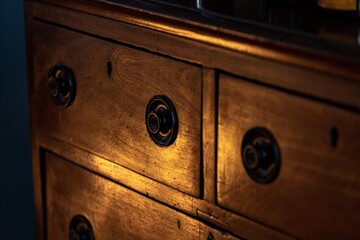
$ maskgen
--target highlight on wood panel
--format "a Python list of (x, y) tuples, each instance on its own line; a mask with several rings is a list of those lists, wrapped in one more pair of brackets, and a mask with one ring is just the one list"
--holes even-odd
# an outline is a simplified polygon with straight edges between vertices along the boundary
[(336, 10), (349, 11), (356, 11), (358, 6), (358, 0), (317, 0), (317, 4), (322, 7), (326, 9)]
[(360, 237), (360, 231), (356, 226), (360, 221), (359, 193), (360, 185), (358, 178), (360, 171), (360, 164), (356, 149), (360, 148), (359, 141), (354, 141), (360, 133), (360, 115), (298, 96), (290, 95), (282, 91), (255, 84), (244, 79), (221, 75), (219, 85), (218, 148), (218, 170), (217, 189), (218, 203), (224, 207), (295, 236), (305, 239), (337, 239), (341, 238), (354, 239)]
[(216, 236), (216, 240), (234, 240), (239, 239), (229, 234), (225, 234), (209, 226), (175, 210), (167, 207), (127, 188), (119, 185), (100, 176), (49, 153), (45, 153), (46, 197), (45, 195), (47, 214), (47, 237), (54, 240), (61, 239), (84, 239), (88, 240), (103, 239), (111, 240), (120, 239), (124, 240), (137, 239), (151, 240), (166, 239), (205, 239), (210, 236)]
[[(324, 239), (360, 239), (360, 161), (358, 152), (360, 129), (360, 60), (358, 0), (278, 0), (236, 0), (230, 1), (164, 0), (138, 1), (26, 0), (29, 85), (29, 95), (31, 110), (33, 174), (37, 235), (37, 239), (100, 240), (104, 239), (145, 240), (168, 239), (232, 240), (241, 239), (257, 240)], [(321, 10), (318, 6), (328, 9), (337, 11)]]
[[(200, 181), (201, 97), (201, 67), (150, 53), (108, 42), (72, 31), (54, 27), (37, 21), (34, 25), (34, 32), (35, 95), (35, 104), (38, 112), (36, 122), (40, 131), (106, 158), (134, 171), (194, 196), (200, 197)], [(73, 73), (76, 84), (76, 91), (70, 92), (71, 86), (64, 73), (59, 72), (53, 88), (49, 88), (47, 73), (52, 63), (63, 62)], [(62, 110), (54, 105), (49, 96), (49, 89), (57, 94), (53, 99), (68, 107)], [(150, 101), (154, 102), (146, 113)], [(88, 59), (84, 62), (79, 60)]]

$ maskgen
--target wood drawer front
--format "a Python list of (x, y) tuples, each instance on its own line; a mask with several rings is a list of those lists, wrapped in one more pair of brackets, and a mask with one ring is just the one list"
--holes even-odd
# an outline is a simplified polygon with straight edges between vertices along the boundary
[(68, 161), (45, 152), (47, 230), (48, 239), (57, 240), (68, 239), (70, 222), (73, 217), (79, 215), (85, 216), (90, 222), (96, 240), (105, 240), (120, 239), (124, 240), (133, 239), (155, 240), (162, 239), (202, 239), (206, 240), (209, 233), (220, 240), (233, 240), (238, 239), (232, 236), (220, 234), (222, 233), (192, 218), (141, 195), (78, 166)]
[[(36, 108), (36, 120), (37, 128), (43, 133), (67, 142), (108, 159), (148, 177), (197, 197), (200, 195), (200, 162), (201, 68), (193, 65), (112, 43), (92, 37), (35, 21), (33, 34), (35, 90), (34, 97)], [(176, 109), (179, 121), (178, 135), (175, 142), (167, 147), (159, 147), (151, 139), (146, 128), (145, 113), (148, 102), (154, 95), (165, 95), (170, 98)], [(67, 108), (62, 108), (55, 105), (49, 95), (47, 87), (47, 75), (50, 68), (57, 63), (62, 63), (71, 68), (76, 78), (77, 91), (74, 104)], [(109, 78), (107, 68), (107, 61), (112, 62), (112, 71)]]
[[(222, 75), (219, 84), (218, 151), (218, 202), (221, 206), (292, 235), (305, 239), (351, 239), (360, 238), (360, 230), (358, 226), (360, 222), (360, 160), (358, 152), (360, 148), (360, 116), (343, 110), (273, 89), (261, 86), (244, 80)], [(264, 184), (257, 183), (248, 176), (242, 162), (241, 151), (242, 141), (246, 131), (254, 127), (263, 127), (271, 131), (279, 146), (281, 154), (281, 168), (278, 176), (272, 183)], [(330, 143), (330, 131), (335, 126), (338, 130), (338, 142), (336, 147), (332, 147)]]

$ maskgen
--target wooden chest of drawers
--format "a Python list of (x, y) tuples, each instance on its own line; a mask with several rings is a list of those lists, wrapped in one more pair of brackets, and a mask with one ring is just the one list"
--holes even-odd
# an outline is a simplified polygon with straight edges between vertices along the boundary
[[(35, 23), (33, 32), (34, 46), (34, 61), (35, 91), (37, 112), (46, 112), (37, 116), (37, 123), (38, 129), (62, 141), (68, 141), (74, 145), (108, 159), (132, 170), (197, 197), (200, 197), (200, 164), (201, 68), (154, 54), (107, 42), (92, 37), (39, 23)], [(182, 137), (170, 146), (165, 148), (155, 147), (146, 129), (145, 110), (150, 99), (157, 95), (165, 95), (174, 101), (179, 120), (178, 135)], [(49, 100), (48, 87), (45, 83), (48, 78), (48, 70), (59, 62), (72, 68), (76, 77), (76, 99), (71, 107), (60, 110)], [(111, 64), (111, 73), (108, 72), (108, 63)]]
[(360, 222), (360, 158), (358, 153), (360, 129), (360, 60), (344, 59), (321, 52), (242, 35), (241, 31), (233, 32), (162, 14), (150, 8), (150, 3), (125, 1), (117, 4), (104, 1), (30, 1), (26, 2), (29, 75), (29, 86), (31, 110), (34, 189), (38, 239), (231, 239), (355, 239), (360, 237), (358, 226)]

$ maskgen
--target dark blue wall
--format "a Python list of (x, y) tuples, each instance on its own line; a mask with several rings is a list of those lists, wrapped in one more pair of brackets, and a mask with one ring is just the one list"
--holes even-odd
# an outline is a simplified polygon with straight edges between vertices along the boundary
[(26, 65), (25, 54), (25, 44), (23, 2), (20, 0), (0, 0), (0, 239), (5, 240), (31, 240), (35, 239), (35, 232), (31, 170), (30, 146), (27, 90)]

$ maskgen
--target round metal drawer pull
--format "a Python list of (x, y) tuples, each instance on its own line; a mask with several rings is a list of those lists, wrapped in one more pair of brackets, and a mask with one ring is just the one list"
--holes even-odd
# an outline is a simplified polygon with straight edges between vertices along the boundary
[(49, 69), (48, 76), (48, 90), (49, 94), (54, 102), (56, 104), (63, 107), (67, 107), (71, 105), (74, 101), (76, 92), (75, 79), (71, 69), (61, 64), (58, 64)]
[(279, 172), (280, 168), (280, 151), (277, 144), (275, 139), (271, 133), (267, 129), (258, 127), (248, 130), (243, 139), (242, 148), (242, 160), (247, 173), (253, 180), (259, 183), (269, 183), (273, 181), (277, 176)]
[(70, 225), (69, 236), (69, 240), (94, 240), (94, 235), (92, 229), (92, 227), (90, 223), (84, 216), (80, 215), (76, 215), (76, 216), (72, 218)]
[(175, 140), (177, 136), (178, 126), (178, 120), (176, 111), (174, 106), (169, 99), (165, 96), (154, 96), (150, 101), (147, 106), (146, 111), (146, 124), (148, 132), (153, 141), (158, 145), (162, 147), (171, 145)]

